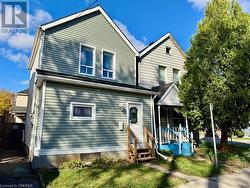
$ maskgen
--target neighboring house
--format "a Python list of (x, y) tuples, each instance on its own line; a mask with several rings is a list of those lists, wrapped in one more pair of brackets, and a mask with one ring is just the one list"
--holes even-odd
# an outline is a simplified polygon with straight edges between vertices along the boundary
[[(244, 131), (244, 136), (246, 137), (250, 137), (250, 127), (248, 127), (242, 131)], [(250, 125), (250, 122), (249, 123)]]
[(25, 123), (27, 107), (28, 99), (28, 95), (29, 89), (26, 89), (22, 91), (16, 93), (13, 107), (11, 109), (11, 113), (15, 120), (15, 123)]
[[(129, 154), (129, 158), (134, 161), (145, 160), (154, 158), (154, 140), (152, 133), (158, 138), (156, 134), (156, 128), (158, 120), (155, 116), (154, 105), (165, 106), (181, 106), (178, 97), (178, 89), (175, 84), (184, 72), (183, 67), (185, 60), (185, 55), (173, 38), (169, 33), (139, 53), (134, 46), (100, 6), (96, 7), (86, 10), (40, 26), (36, 35), (29, 66), (31, 71), (30, 78), (28, 109), (25, 131), (25, 143), (35, 167), (45, 166), (49, 164), (56, 165), (67, 158), (83, 158), (89, 154), (101, 154), (108, 153), (117, 154), (121, 157), (127, 157), (127, 150)], [(137, 149), (146, 149), (146, 154), (134, 155)]]

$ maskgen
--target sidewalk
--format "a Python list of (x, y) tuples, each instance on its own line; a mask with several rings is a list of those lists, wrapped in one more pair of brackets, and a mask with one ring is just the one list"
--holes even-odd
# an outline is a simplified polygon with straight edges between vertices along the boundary
[(207, 179), (201, 179), (193, 181), (190, 182), (181, 186), (178, 187), (181, 188), (249, 188), (250, 186), (250, 168), (246, 168), (241, 170), (240, 173), (236, 173), (229, 175), (224, 175)]

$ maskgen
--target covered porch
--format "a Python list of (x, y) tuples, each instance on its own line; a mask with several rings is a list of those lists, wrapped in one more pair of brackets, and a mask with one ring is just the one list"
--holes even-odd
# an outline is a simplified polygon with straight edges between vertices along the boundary
[(155, 121), (156, 119), (155, 126), (156, 124), (155, 131), (155, 136), (157, 144), (159, 150), (169, 150), (175, 155), (181, 155), (188, 156), (192, 155), (194, 151), (193, 148), (193, 133), (189, 131), (188, 121), (187, 117), (184, 117), (180, 112), (183, 105), (181, 104), (178, 96), (179, 90), (174, 83), (172, 83), (161, 85), (160, 94), (155, 100)]

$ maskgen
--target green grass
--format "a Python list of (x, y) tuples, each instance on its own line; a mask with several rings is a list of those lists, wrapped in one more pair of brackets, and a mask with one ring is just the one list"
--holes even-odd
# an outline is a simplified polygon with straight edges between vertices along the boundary
[(207, 149), (202, 149), (197, 150), (195, 156), (191, 157), (178, 157), (174, 158), (171, 162), (160, 159), (154, 161), (155, 164), (162, 165), (169, 170), (179, 171), (185, 174), (203, 177), (209, 177), (234, 172), (239, 170), (242, 168), (250, 166), (250, 148), (236, 145), (230, 145), (227, 153), (218, 152), (219, 168), (217, 169), (212, 162), (214, 158), (212, 152)]
[(132, 164), (128, 164), (126, 165), (119, 165), (100, 167), (95, 166), (91, 167), (87, 167), (79, 169), (74, 169), (68, 170), (64, 169), (57, 172), (51, 172), (41, 171), (44, 183), (51, 188), (61, 187), (59, 188), (68, 187), (105, 187), (109, 188), (116, 187), (126, 187), (141, 188), (145, 187), (149, 188), (160, 187), (171, 187), (186, 183), (186, 181), (181, 179), (166, 175), (166, 174), (151, 168), (145, 167), (139, 164), (134, 165)]
[(210, 160), (200, 161), (196, 161), (198, 160), (192, 157), (176, 157), (170, 162), (160, 159), (159, 158), (156, 162), (155, 160), (154, 163), (162, 165), (166, 168), (171, 171), (178, 171), (183, 173), (189, 175), (204, 177), (210, 177), (215, 175), (218, 174), (218, 171), (211, 162), (208, 161)]

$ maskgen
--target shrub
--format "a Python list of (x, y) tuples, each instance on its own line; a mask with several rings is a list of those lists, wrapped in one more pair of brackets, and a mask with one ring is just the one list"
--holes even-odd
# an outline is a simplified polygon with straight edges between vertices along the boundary
[(100, 167), (106, 167), (116, 165), (121, 165), (128, 164), (128, 162), (124, 160), (121, 159), (115, 160), (111, 158), (105, 157), (103, 158), (98, 158), (88, 162), (79, 160), (73, 160), (65, 162), (58, 168), (63, 169), (76, 169), (83, 168), (91, 166)]
[(211, 155), (209, 156), (213, 155), (213, 144), (212, 143), (208, 141), (205, 141), (201, 143), (200, 147), (202, 151), (206, 154)]
[(93, 165), (92, 164), (92, 162), (88, 162), (79, 160), (73, 160), (65, 162), (58, 168), (63, 169), (74, 169), (83, 168), (89, 166)]
[(234, 134), (236, 135), (234, 136), (238, 136), (236, 137), (240, 138), (244, 137), (244, 132), (241, 130), (236, 130)]

